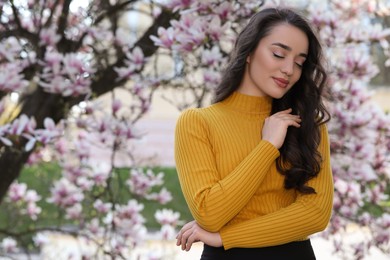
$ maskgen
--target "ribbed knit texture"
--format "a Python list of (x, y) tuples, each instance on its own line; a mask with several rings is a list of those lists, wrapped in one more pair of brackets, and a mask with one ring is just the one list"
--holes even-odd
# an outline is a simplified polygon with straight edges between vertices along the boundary
[(327, 226), (331, 214), (333, 198), (333, 181), (331, 172), (328, 137), (326, 127), (321, 126), (321, 141), (319, 150), (323, 158), (321, 173), (307, 184), (316, 190), (316, 194), (302, 195), (292, 190), (284, 190), (284, 176), (277, 172), (275, 161), (280, 154), (274, 146), (261, 138), (261, 132), (265, 118), (269, 116), (273, 99), (266, 97), (254, 97), (234, 92), (228, 99), (205, 108), (189, 109), (182, 113), (177, 122), (175, 137), (175, 159), (182, 191), (194, 219), (205, 229), (212, 232), (220, 232), (225, 249), (236, 247), (261, 247), (277, 245), (306, 239), (309, 235), (322, 230)]

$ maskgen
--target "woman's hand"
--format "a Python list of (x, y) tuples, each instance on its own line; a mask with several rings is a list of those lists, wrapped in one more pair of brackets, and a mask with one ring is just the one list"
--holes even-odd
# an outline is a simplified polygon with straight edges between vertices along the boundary
[(196, 221), (191, 221), (183, 226), (176, 237), (177, 240), (176, 245), (179, 246), (181, 245), (181, 249), (188, 251), (190, 250), (193, 243), (201, 241), (206, 244), (210, 246), (217, 247), (222, 247), (222, 241), (221, 237), (219, 233), (215, 233), (209, 232), (203, 229), (198, 225)]
[(284, 110), (274, 114), (266, 119), (262, 131), (262, 139), (268, 141), (272, 144), (278, 149), (283, 145), (287, 132), (288, 126), (293, 126), (299, 128), (301, 120), (299, 115), (295, 115), (291, 114), (292, 110), (290, 107), (290, 109)]

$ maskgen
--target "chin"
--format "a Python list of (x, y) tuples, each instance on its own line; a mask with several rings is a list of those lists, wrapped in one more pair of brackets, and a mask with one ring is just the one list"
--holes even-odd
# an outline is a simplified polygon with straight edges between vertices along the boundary
[(286, 94), (284, 93), (280, 94), (280, 93), (276, 94), (273, 94), (269, 95), (271, 98), (276, 99), (280, 99)]

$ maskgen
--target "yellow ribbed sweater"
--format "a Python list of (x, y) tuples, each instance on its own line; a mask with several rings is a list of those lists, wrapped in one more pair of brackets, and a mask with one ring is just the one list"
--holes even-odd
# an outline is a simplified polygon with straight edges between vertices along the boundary
[(249, 248), (271, 246), (307, 239), (309, 235), (323, 230), (327, 225), (331, 216), (333, 197), (333, 181), (330, 164), (329, 144), (326, 127), (321, 125), (321, 141), (318, 148), (323, 158), (321, 171), (317, 177), (309, 181), (308, 185), (316, 189), (316, 194), (304, 195), (294, 191), (284, 189), (284, 176), (277, 172), (275, 161), (280, 153), (270, 142), (262, 140), (261, 135), (264, 119), (270, 114), (272, 102), (271, 98), (249, 96), (236, 92), (223, 101), (205, 108), (189, 109), (183, 112), (177, 122), (175, 134), (175, 157), (178, 174), (182, 190), (192, 215), (201, 227), (212, 232), (220, 232), (224, 248), (243, 247)]

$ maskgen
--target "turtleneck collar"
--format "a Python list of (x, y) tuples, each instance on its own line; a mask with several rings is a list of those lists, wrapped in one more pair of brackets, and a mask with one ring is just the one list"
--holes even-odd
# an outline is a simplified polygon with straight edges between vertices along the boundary
[(235, 111), (244, 113), (249, 114), (270, 114), (272, 106), (272, 98), (268, 96), (252, 96), (240, 93), (235, 90), (229, 97), (221, 102), (226, 105)]

